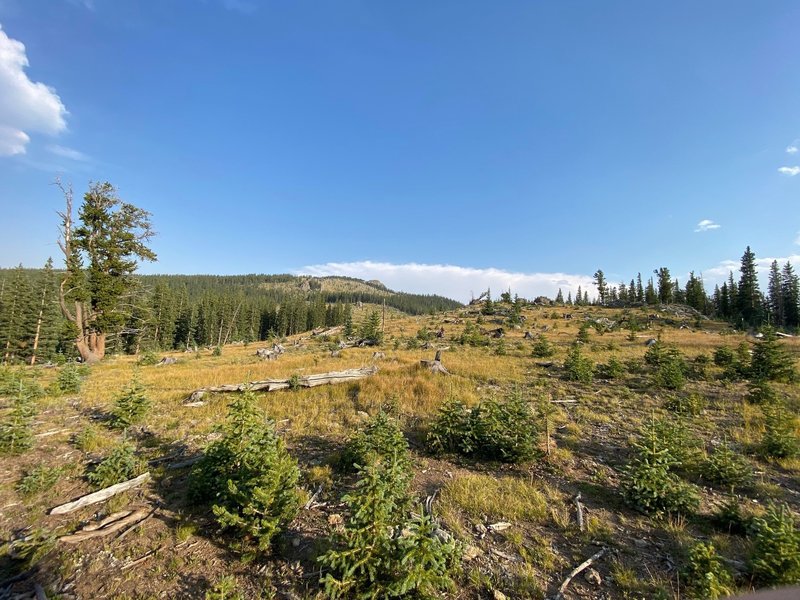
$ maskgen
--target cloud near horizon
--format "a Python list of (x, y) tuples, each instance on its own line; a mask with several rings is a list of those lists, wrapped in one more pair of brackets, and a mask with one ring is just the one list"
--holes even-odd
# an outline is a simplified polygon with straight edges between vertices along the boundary
[(479, 269), (452, 265), (408, 263), (401, 264), (367, 261), (329, 263), (305, 266), (295, 272), (299, 275), (328, 276), (346, 276), (368, 280), (377, 279), (390, 288), (399, 291), (424, 294), (438, 294), (465, 302), (491, 287), (493, 297), (507, 290), (531, 300), (540, 294), (554, 299), (560, 287), (565, 298), (570, 291), (574, 297), (579, 286), (592, 297), (595, 293), (593, 279), (590, 275), (555, 273), (528, 273), (512, 272), (494, 268)]
[(787, 175), (793, 177), (800, 174), (800, 166), (793, 166), (789, 167), (787, 166), (783, 166), (777, 169), (782, 174)]
[(9, 37), (2, 29), (0, 24), (0, 156), (11, 156), (25, 153), (30, 139), (28, 132), (36, 132), (48, 135), (57, 135), (65, 130), (67, 110), (54, 90), (43, 83), (30, 81), (24, 70), (29, 66), (24, 44)]
[(722, 226), (709, 219), (704, 219), (699, 222), (696, 227), (695, 232), (703, 232), (718, 229)]
[[(741, 260), (730, 260), (720, 261), (717, 266), (702, 271), (702, 275), (705, 283), (706, 291), (710, 296), (713, 293), (714, 285), (720, 285), (727, 280), (729, 273), (733, 272), (734, 280), (738, 282), (740, 275)], [(777, 261), (781, 269), (788, 261), (795, 267), (800, 266), (800, 254), (792, 254), (785, 257), (772, 257), (756, 258), (756, 268), (762, 293), (767, 291), (766, 285), (770, 267), (773, 261)], [(796, 243), (800, 242), (800, 235), (799, 238)]]

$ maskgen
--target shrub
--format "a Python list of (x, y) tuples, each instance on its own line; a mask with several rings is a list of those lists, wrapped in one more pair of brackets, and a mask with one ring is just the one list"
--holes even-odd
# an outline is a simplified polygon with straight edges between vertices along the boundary
[(460, 401), (452, 400), (443, 405), (431, 426), (428, 439), (429, 448), (434, 452), (457, 452), (463, 455), (511, 463), (520, 463), (531, 459), (536, 455), (538, 444), (538, 429), (530, 404), (522, 398), (521, 394), (515, 392), (507, 401), (502, 403), (492, 400), (486, 400), (470, 411)]
[(700, 354), (695, 357), (688, 368), (687, 375), (696, 380), (706, 380), (708, 377), (708, 366), (711, 362), (707, 354)]
[(761, 454), (766, 457), (787, 458), (798, 456), (800, 452), (800, 439), (797, 434), (797, 424), (795, 415), (788, 410), (782, 402), (764, 406), (765, 424), (765, 431), (760, 448)]
[(35, 412), (33, 401), (24, 384), (20, 383), (12, 400), (10, 413), (0, 423), (0, 454), (18, 455), (30, 449), (33, 445), (34, 439), (32, 431), (32, 425)]
[(82, 386), (83, 380), (87, 373), (86, 367), (79, 366), (73, 362), (69, 362), (59, 369), (57, 377), (52, 386), (52, 391), (56, 394), (75, 394), (79, 393)]
[(752, 546), (749, 562), (753, 577), (762, 585), (787, 585), (800, 583), (800, 535), (790, 510), (786, 505), (770, 505), (763, 516), (754, 518), (750, 530)]
[(0, 367), (0, 397), (16, 397), (20, 394), (31, 400), (41, 397), (43, 394), (43, 390), (36, 379), (24, 370)]
[(753, 349), (749, 373), (750, 377), (754, 380), (794, 381), (796, 375), (792, 359), (786, 353), (780, 345), (773, 328), (766, 328), (762, 340), (757, 343)]
[(396, 420), (385, 412), (381, 410), (367, 422), (364, 428), (350, 438), (342, 454), (341, 461), (342, 467), (346, 470), (353, 470), (368, 463), (373, 455), (384, 458), (396, 456), (405, 468), (410, 465), (407, 455), (408, 444)]
[(544, 336), (540, 336), (533, 345), (532, 350), (532, 356), (539, 358), (544, 358), (552, 356), (554, 352), (553, 346), (549, 342)]
[(773, 387), (765, 380), (754, 381), (750, 386), (749, 385), (747, 398), (748, 402), (752, 404), (764, 405), (773, 404), (778, 400), (778, 396)]
[(689, 549), (687, 563), (683, 571), (682, 580), (687, 582), (689, 597), (698, 600), (716, 600), (734, 593), (735, 589), (732, 575), (725, 566), (711, 543), (696, 543)]
[(212, 352), (212, 356), (217, 357), (218, 357), (222, 356), (222, 347), (218, 345), (217, 345)]
[(718, 509), (712, 516), (712, 520), (716, 526), (729, 534), (745, 535), (750, 527), (752, 520), (751, 516), (743, 513), (741, 507), (741, 499), (735, 496), (730, 496)]
[(596, 376), (601, 379), (617, 379), (623, 376), (625, 372), (625, 365), (613, 356), (607, 363), (597, 365), (596, 370)]
[(334, 540), (334, 546), (318, 559), (324, 570), (328, 571), (321, 581), (325, 588), (325, 596), (334, 600), (338, 598), (433, 597), (438, 590), (455, 588), (451, 575), (458, 565), (460, 554), (458, 545), (453, 540), (443, 541), (435, 521), (419, 507), (418, 515), (412, 516), (409, 511), (410, 499), (408, 493), (411, 473), (395, 455), (383, 458), (373, 455), (370, 463), (359, 468), (359, 480), (353, 492), (343, 498), (350, 514), (345, 528)]
[(583, 356), (579, 344), (574, 344), (569, 351), (564, 364), (564, 379), (571, 381), (577, 381), (583, 383), (591, 383), (593, 376), (593, 366), (591, 360)]
[(55, 485), (65, 470), (60, 467), (47, 467), (43, 465), (38, 465), (27, 472), (18, 483), (16, 487), (17, 492), (24, 496), (31, 496), (42, 491), (50, 488)]
[(511, 463), (519, 463), (529, 460), (535, 456), (538, 443), (538, 431), (530, 404), (518, 393), (514, 393), (506, 402), (500, 403), (491, 400), (482, 403), (472, 410), (468, 435), (472, 436), (475, 441), (474, 454), (482, 458)]
[(679, 351), (671, 349), (662, 353), (657, 364), (657, 369), (653, 377), (653, 381), (656, 386), (664, 389), (675, 390), (679, 390), (683, 388), (685, 384), (685, 373), (687, 369), (685, 361)]
[(207, 447), (203, 459), (193, 467), (190, 477), (190, 492), (194, 498), (213, 502), (212, 510), (219, 525), (224, 529), (235, 529), (244, 537), (234, 545), (246, 550), (254, 547), (262, 551), (268, 549), (274, 536), (295, 517), (299, 509), (300, 501), (296, 487), (299, 476), (298, 464), (288, 453), (275, 431), (274, 422), (261, 416), (256, 408), (253, 392), (245, 392), (230, 405), (221, 439), (213, 442)]
[(151, 350), (147, 350), (138, 358), (137, 364), (141, 366), (152, 366), (158, 364), (160, 360), (156, 353)]
[(699, 496), (693, 487), (683, 481), (672, 471), (678, 462), (670, 450), (669, 444), (665, 442), (656, 421), (652, 420), (642, 431), (638, 442), (634, 442), (635, 456), (624, 469), (622, 487), (624, 499), (631, 506), (647, 514), (660, 517), (667, 513), (692, 513), (699, 504)]
[(695, 393), (685, 395), (680, 395), (671, 396), (665, 403), (664, 408), (670, 411), (681, 415), (692, 416), (696, 416), (702, 413), (705, 407), (705, 398), (699, 394)]
[(751, 465), (744, 457), (733, 450), (729, 444), (723, 443), (716, 447), (707, 458), (701, 467), (704, 477), (714, 483), (728, 486), (732, 489), (749, 486), (752, 482), (753, 474)]
[(447, 401), (440, 407), (437, 415), (434, 419), (428, 432), (427, 441), (428, 448), (435, 453), (441, 453), (454, 452), (469, 456), (475, 448), (475, 442), (472, 435), (471, 426), (471, 411), (460, 400), (452, 399)]
[(734, 351), (730, 347), (723, 346), (716, 349), (713, 354), (713, 361), (716, 366), (722, 367), (726, 367), (734, 363), (735, 359)]
[(588, 343), (590, 338), (589, 331), (589, 327), (588, 323), (584, 322), (580, 327), (577, 336), (577, 341), (583, 343)]
[(92, 471), (87, 474), (87, 479), (94, 488), (101, 489), (133, 478), (144, 472), (144, 463), (135, 455), (135, 447), (124, 440), (114, 448)]
[(467, 345), (475, 347), (478, 346), (485, 346), (489, 344), (489, 340), (482, 334), (476, 324), (470, 321), (465, 326), (459, 338), (459, 343), (463, 345)]
[(146, 390), (135, 374), (131, 382), (116, 399), (114, 407), (112, 411), (112, 425), (117, 428), (123, 429), (133, 424), (140, 422), (149, 409), (151, 404), (145, 393)]

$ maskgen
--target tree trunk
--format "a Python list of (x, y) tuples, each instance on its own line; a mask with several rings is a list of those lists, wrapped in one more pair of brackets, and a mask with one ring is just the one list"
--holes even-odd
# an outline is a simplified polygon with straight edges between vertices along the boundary
[(76, 340), (76, 346), (83, 362), (89, 364), (102, 360), (105, 354), (106, 333), (92, 332), (88, 334), (79, 336)]
[(43, 287), (42, 299), (38, 316), (32, 351), (30, 363), (31, 367), (35, 365), (36, 357), (39, 341), (46, 299), (47, 287)]

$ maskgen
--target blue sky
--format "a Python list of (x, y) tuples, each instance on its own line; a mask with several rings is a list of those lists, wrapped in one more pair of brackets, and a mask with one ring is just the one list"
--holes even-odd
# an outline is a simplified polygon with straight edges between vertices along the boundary
[(726, 275), (749, 243), (760, 259), (790, 259), (800, 268), (800, 73), (800, 4), (794, 1), (518, 2), (341, 0), (333, 2), (230, 0), (0, 0), (0, 266), (37, 266), (58, 253), (55, 237), (61, 198), (51, 183), (58, 174), (81, 194), (90, 180), (111, 180), (124, 199), (152, 211), (159, 261), (142, 272), (187, 273), (302, 272), (377, 277), (396, 289), (444, 293), (463, 300), (489, 285), (531, 295), (585, 285), (600, 267), (614, 283), (665, 265), (683, 281), (688, 270), (701, 271), (709, 283)]

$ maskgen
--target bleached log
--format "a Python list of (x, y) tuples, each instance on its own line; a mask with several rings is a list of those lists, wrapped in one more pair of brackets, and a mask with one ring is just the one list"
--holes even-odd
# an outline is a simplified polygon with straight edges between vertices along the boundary
[(349, 382), (371, 376), (379, 371), (375, 365), (361, 368), (335, 372), (330, 372), (299, 377), (295, 382), (288, 379), (273, 379), (257, 381), (241, 384), (231, 384), (201, 388), (191, 393), (187, 402), (192, 403), (198, 402), (206, 393), (221, 393), (253, 391), (263, 391), (270, 392), (279, 390), (288, 389), (293, 386), (308, 388), (324, 385)]
[(63, 514), (67, 514), (86, 506), (103, 501), (120, 493), (136, 487), (147, 481), (150, 477), (150, 473), (147, 472), (135, 478), (103, 489), (84, 496), (74, 501), (57, 506), (50, 511), (49, 515)]
[(86, 528), (73, 534), (60, 537), (59, 541), (66, 543), (77, 543), (92, 538), (105, 536), (135, 524), (145, 519), (147, 515), (147, 511), (141, 509), (134, 511), (129, 511), (123, 516), (118, 515), (115, 520), (109, 521), (109, 518), (105, 519), (99, 524), (86, 526)]

